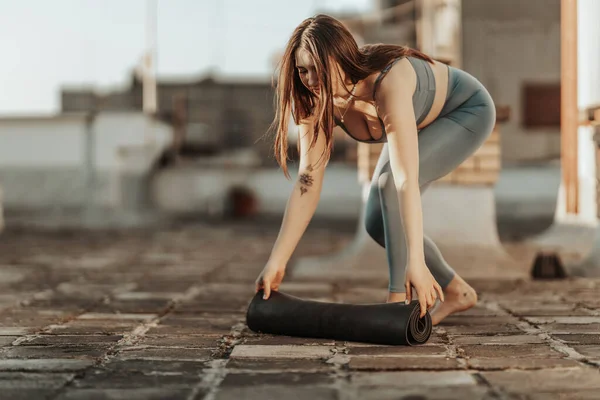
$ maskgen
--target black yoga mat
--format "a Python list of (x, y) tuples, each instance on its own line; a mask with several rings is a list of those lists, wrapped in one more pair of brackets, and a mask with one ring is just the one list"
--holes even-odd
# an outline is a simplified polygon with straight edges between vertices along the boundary
[(247, 310), (246, 319), (248, 327), (255, 332), (282, 335), (315, 338), (325, 338), (337, 340), (393, 345), (413, 345), (426, 343), (432, 331), (431, 315), (427, 312), (424, 318), (419, 318), (420, 310), (419, 302), (415, 300), (407, 305), (403, 303), (357, 304), (332, 303), (301, 299), (278, 291), (272, 291), (269, 299), (263, 300), (263, 292), (261, 288), (254, 296)]

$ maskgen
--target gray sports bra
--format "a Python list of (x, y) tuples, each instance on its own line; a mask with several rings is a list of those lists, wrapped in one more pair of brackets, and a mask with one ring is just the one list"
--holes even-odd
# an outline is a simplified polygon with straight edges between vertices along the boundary
[[(415, 115), (418, 125), (423, 121), (428, 114), (432, 106), (434, 100), (436, 87), (434, 75), (430, 63), (422, 59), (408, 56), (407, 58), (415, 70), (417, 77), (416, 88), (412, 98)], [(381, 126), (382, 132), (382, 136), (378, 141), (374, 138), (364, 140), (356, 138), (350, 133), (341, 121), (335, 118), (336, 124), (340, 126), (349, 136), (358, 141), (368, 143), (378, 143), (387, 142), (387, 138), (383, 121), (378, 116)], [(375, 98), (376, 91), (381, 80), (396, 62), (404, 57), (398, 57), (386, 66), (379, 74), (374, 84), (373, 95), (373, 101)]]

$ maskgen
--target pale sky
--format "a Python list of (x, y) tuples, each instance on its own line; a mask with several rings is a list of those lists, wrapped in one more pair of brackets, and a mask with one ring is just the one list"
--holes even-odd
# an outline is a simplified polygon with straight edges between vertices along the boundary
[[(143, 53), (146, 45), (145, 32), (146, 0), (0, 0), (0, 47), (2, 58), (0, 65), (0, 115), (52, 113), (59, 110), (59, 91), (61, 86), (94, 85), (100, 87), (124, 85)], [(283, 48), (294, 28), (305, 18), (318, 12), (365, 11), (372, 9), (373, 0), (158, 0), (157, 49), (157, 70), (159, 76), (199, 76), (213, 68), (223, 75), (240, 76), (269, 76), (271, 69), (270, 58), (274, 52)]]

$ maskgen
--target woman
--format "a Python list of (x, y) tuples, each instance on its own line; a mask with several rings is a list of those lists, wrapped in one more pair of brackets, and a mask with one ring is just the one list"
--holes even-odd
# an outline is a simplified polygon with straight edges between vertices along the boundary
[(431, 313), (433, 323), (437, 324), (448, 315), (474, 306), (477, 300), (476, 292), (449, 266), (432, 240), (423, 234), (421, 200), (421, 194), (430, 183), (449, 173), (479, 148), (491, 132), (495, 123), (495, 106), (488, 92), (475, 78), (463, 71), (433, 60), (421, 52), (402, 46), (378, 44), (359, 47), (349, 31), (337, 19), (324, 15), (318, 15), (302, 22), (293, 32), (281, 61), (277, 89), (278, 108), (272, 127), (276, 132), (275, 151), (277, 159), (289, 180), (286, 162), (288, 116), (291, 112), (299, 128), (299, 149), (300, 158), (298, 178), (288, 202), (281, 229), (267, 264), (257, 279), (255, 290), (264, 289), (264, 297), (268, 299), (272, 290), (277, 290), (284, 276), (286, 265), (313, 215), (318, 202), (325, 169), (333, 146), (332, 131), (335, 123), (355, 140), (368, 143), (385, 143), (373, 175), (366, 211), (365, 227), (373, 239), (386, 249), (390, 278), (387, 302), (410, 302), (413, 287), (418, 297), (422, 316), (434, 305), (438, 296), (442, 302)]

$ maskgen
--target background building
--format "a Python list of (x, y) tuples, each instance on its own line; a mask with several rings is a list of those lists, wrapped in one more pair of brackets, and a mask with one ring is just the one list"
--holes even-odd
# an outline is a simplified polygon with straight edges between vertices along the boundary
[[(182, 129), (182, 152), (199, 156), (213, 154), (241, 148), (253, 148), (265, 164), (270, 164), (271, 142), (263, 139), (274, 117), (273, 98), (274, 93), (269, 80), (227, 79), (209, 74), (202, 77), (181, 77), (157, 80), (157, 118)], [(129, 86), (112, 90), (105, 93), (97, 92), (92, 89), (72, 88), (63, 88), (61, 92), (61, 107), (63, 113), (90, 111), (95, 108), (99, 111), (113, 111), (142, 110), (143, 87), (140, 74), (133, 72)]]

